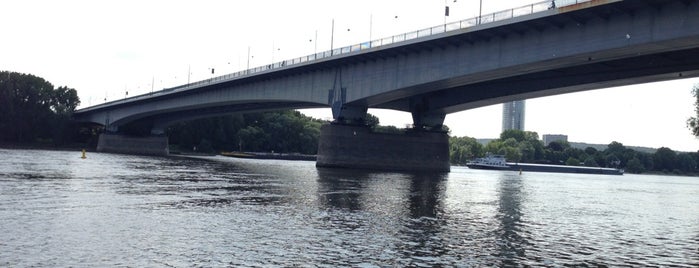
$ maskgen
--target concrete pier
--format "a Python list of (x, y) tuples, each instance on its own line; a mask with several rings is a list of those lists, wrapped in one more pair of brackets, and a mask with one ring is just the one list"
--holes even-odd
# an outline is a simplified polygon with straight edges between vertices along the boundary
[(161, 156), (168, 155), (168, 138), (164, 136), (135, 137), (115, 134), (108, 134), (102, 133), (99, 137), (97, 148), (98, 152), (122, 153), (125, 154), (150, 155), (156, 155)]
[(446, 172), (450, 171), (448, 137), (447, 133), (417, 131), (400, 134), (372, 133), (368, 127), (330, 124), (322, 126), (316, 163), (316, 167), (330, 167), (364, 169), (406, 171), (423, 171)]

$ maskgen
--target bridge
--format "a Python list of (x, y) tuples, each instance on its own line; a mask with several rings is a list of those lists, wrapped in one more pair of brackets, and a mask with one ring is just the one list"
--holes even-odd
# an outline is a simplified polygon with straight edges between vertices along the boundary
[[(167, 153), (167, 139), (162, 137), (166, 127), (175, 122), (232, 113), (287, 109), (331, 107), (335, 122), (322, 128), (317, 165), (322, 166), (433, 170), (449, 170), (447, 134), (439, 132), (446, 114), (509, 101), (624, 85), (699, 76), (699, 0), (558, 0), (546, 1), (482, 16), (262, 66), (193, 83), (90, 107), (76, 111), (75, 119), (104, 125), (109, 133), (118, 133), (121, 126), (136, 122), (146, 123), (156, 137), (140, 138), (115, 135), (101, 135), (98, 150), (122, 152), (138, 152), (144, 148), (156, 148), (155, 153)], [(368, 108), (381, 108), (411, 112), (415, 129), (400, 138), (372, 133), (360, 126)]]

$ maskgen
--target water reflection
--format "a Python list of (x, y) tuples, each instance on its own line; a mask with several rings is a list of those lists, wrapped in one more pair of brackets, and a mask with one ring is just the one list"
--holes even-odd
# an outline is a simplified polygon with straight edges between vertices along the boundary
[(137, 176), (130, 174), (116, 175), (113, 187), (117, 193), (126, 195), (145, 196), (155, 199), (168, 201), (158, 203), (160, 208), (222, 207), (227, 207), (239, 204), (247, 204), (266, 205), (284, 202), (283, 189), (266, 175), (261, 175), (238, 165), (232, 165), (206, 159), (176, 158), (152, 158), (151, 161), (139, 161), (127, 162), (124, 168), (145, 175)]
[[(382, 220), (387, 226), (381, 229), (382, 235), (390, 235), (390, 241), (395, 242), (387, 247), (383, 253), (398, 256), (385, 264), (404, 266), (432, 266), (440, 263), (443, 255), (447, 253), (446, 243), (441, 234), (445, 222), (441, 218), (444, 214), (443, 203), (447, 174), (415, 173), (386, 173), (336, 169), (318, 168), (318, 187), (319, 201), (323, 209), (334, 209), (345, 210), (357, 213), (367, 213), (376, 219)], [(347, 227), (349, 224), (352, 230), (366, 228), (364, 220), (358, 223), (345, 218), (338, 224)]]
[(398, 247), (403, 258), (397, 263), (401, 265), (412, 266), (427, 266), (442, 265), (449, 264), (442, 257), (448, 253), (447, 245), (448, 246), (447, 238), (442, 233), (445, 226), (443, 200), (445, 193), (446, 174), (437, 174), (419, 173), (410, 175), (410, 185), (408, 202), (410, 214), (405, 220), (405, 225), (401, 233), (401, 242)]
[(321, 208), (330, 209), (345, 209), (351, 211), (361, 210), (362, 206), (360, 202), (360, 197), (363, 189), (367, 188), (367, 182), (373, 173), (357, 170), (352, 170), (328, 168), (318, 168), (318, 198)]
[(411, 184), (410, 189), (410, 205), (411, 217), (415, 219), (424, 217), (435, 218), (444, 212), (441, 207), (444, 196), (447, 174), (441, 173), (437, 174), (423, 173), (410, 174), (410, 177)]
[(508, 173), (501, 173), (498, 182), (498, 206), (496, 218), (499, 222), (499, 227), (495, 230), (498, 252), (494, 254), (501, 262), (500, 266), (513, 266), (525, 260), (528, 243), (525, 236), (526, 231), (522, 222), (522, 203), (525, 198), (522, 190), (523, 186), (522, 177)]

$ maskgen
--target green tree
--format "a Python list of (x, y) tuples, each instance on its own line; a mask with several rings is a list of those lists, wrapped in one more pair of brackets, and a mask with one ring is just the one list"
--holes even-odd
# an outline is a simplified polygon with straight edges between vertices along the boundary
[(502, 155), (504, 155), (507, 160), (513, 162), (520, 162), (522, 155), (520, 151), (515, 147), (508, 146), (504, 146), (500, 148), (500, 149), (497, 153), (497, 154)]
[(666, 147), (662, 147), (657, 150), (653, 156), (653, 159), (655, 170), (662, 171), (673, 171), (676, 167), (675, 165), (677, 161), (677, 156), (674, 151)]
[(570, 144), (566, 141), (557, 140), (552, 142), (551, 142), (545, 147), (548, 149), (553, 150), (551, 151), (563, 152), (565, 149), (570, 148)]
[(691, 155), (687, 153), (677, 154), (677, 168), (686, 173), (695, 172), (697, 168), (697, 163)]
[(524, 141), (525, 142), (520, 142), (517, 148), (520, 152), (522, 156), (521, 162), (533, 162), (537, 160), (536, 155), (537, 152), (535, 147), (530, 142)]
[(518, 142), (521, 142), (527, 139), (527, 135), (524, 131), (515, 129), (504, 130), (500, 135), (500, 140), (506, 140), (511, 138)]
[(691, 131), (694, 136), (699, 137), (699, 84), (695, 84), (692, 89), (692, 93), (694, 98), (695, 98), (695, 112), (694, 116), (689, 118), (687, 121), (687, 126)]
[(247, 126), (239, 131), (238, 134), (240, 141), (241, 147), (243, 151), (266, 151), (266, 148), (263, 148), (265, 139), (267, 139), (266, 135), (262, 129), (256, 126)]
[(625, 171), (632, 173), (637, 173), (637, 174), (645, 172), (645, 170), (646, 170), (644, 166), (638, 158), (634, 158), (630, 160), (629, 160), (627, 165)]
[(589, 156), (585, 159), (584, 164), (584, 166), (591, 167), (599, 167), (598, 163), (596, 162), (594, 157), (593, 156)]
[(586, 147), (584, 151), (585, 151), (586, 154), (591, 156), (595, 155), (598, 151), (598, 150), (592, 147)]
[(458, 165), (464, 165), (469, 161), (475, 158), (483, 156), (483, 145), (479, 143), (475, 138), (467, 137), (449, 137), (450, 155), (450, 163)]
[(55, 88), (52, 84), (42, 78), (33, 75), (2, 71), (0, 75), (0, 130), (0, 141), (9, 142), (34, 142), (38, 140), (51, 140), (55, 143), (62, 143), (70, 131), (71, 123), (70, 117), (80, 102), (76, 90), (66, 87)]
[(571, 166), (580, 166), (580, 161), (578, 159), (571, 157), (569, 157), (566, 161), (566, 165)]
[(367, 113), (364, 120), (365, 120), (365, 124), (371, 128), (374, 129), (380, 125), (380, 122), (379, 118), (369, 113)]

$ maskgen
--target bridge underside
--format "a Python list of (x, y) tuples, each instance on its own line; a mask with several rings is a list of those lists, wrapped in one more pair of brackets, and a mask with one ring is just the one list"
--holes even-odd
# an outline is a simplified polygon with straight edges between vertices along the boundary
[[(448, 80), (448, 84), (464, 84), (460, 86), (447, 87), (430, 84), (417, 86), (415, 90), (439, 87), (443, 89), (411, 97), (412, 99), (423, 98), (429, 103), (432, 112), (447, 114), (506, 102), (597, 89), (634, 84), (665, 81), (686, 78), (699, 77), (699, 48), (691, 48), (655, 54), (641, 55), (631, 58), (601, 61), (593, 57), (585, 59), (588, 63), (582, 65), (532, 72), (474, 83), (460, 83)], [(379, 104), (376, 108), (410, 111), (410, 98)], [(478, 76), (459, 78), (474, 81), (478, 81), (491, 74), (479, 74)], [(522, 73), (522, 70), (510, 70), (511, 74)], [(373, 101), (367, 98), (366, 102)], [(699, 44), (699, 39), (694, 42)]]

